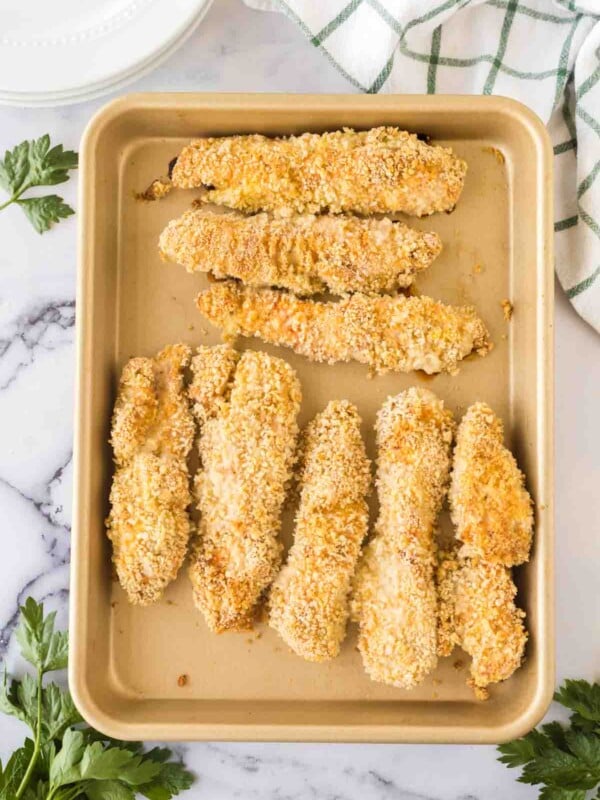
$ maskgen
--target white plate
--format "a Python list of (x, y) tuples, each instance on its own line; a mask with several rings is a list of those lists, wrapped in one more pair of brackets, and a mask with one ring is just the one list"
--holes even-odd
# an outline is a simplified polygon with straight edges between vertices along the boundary
[(0, 102), (21, 105), (55, 105), (86, 100), (117, 88), (149, 71), (170, 55), (191, 33), (211, 5), (211, 0), (75, 0), (1, 0), (0, 20)]

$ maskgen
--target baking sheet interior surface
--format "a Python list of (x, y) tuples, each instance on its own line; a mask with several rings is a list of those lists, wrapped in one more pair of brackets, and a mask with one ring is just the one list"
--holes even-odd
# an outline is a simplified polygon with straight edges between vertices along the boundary
[[(164, 698), (243, 699), (317, 700), (384, 699), (471, 700), (471, 692), (465, 685), (468, 660), (462, 656), (463, 669), (457, 669), (458, 651), (438, 668), (421, 687), (409, 693), (371, 682), (363, 671), (353, 634), (346, 639), (339, 657), (326, 664), (308, 664), (293, 654), (267, 624), (259, 624), (254, 632), (212, 635), (193, 605), (188, 577), (183, 571), (159, 604), (144, 608), (130, 606), (118, 585), (114, 584), (111, 634), (113, 676), (124, 692)], [(469, 163), (469, 175), (463, 196), (453, 214), (407, 221), (418, 228), (439, 232), (445, 251), (417, 283), (418, 291), (455, 304), (474, 304), (489, 326), (495, 347), (489, 357), (468, 359), (457, 377), (393, 374), (368, 379), (367, 368), (356, 364), (335, 365), (313, 364), (288, 350), (264, 345), (257, 340), (239, 340), (240, 346), (262, 349), (286, 359), (298, 373), (304, 391), (300, 424), (305, 424), (333, 398), (345, 398), (356, 404), (363, 419), (363, 431), (371, 459), (375, 456), (373, 429), (375, 414), (385, 398), (414, 384), (427, 386), (440, 395), (458, 416), (476, 399), (486, 400), (504, 419), (510, 419), (508, 326), (499, 303), (509, 296), (509, 236), (507, 172), (497, 155), (481, 141), (456, 145), (457, 152)], [(135, 199), (134, 190), (144, 188), (185, 142), (148, 140), (131, 147), (124, 158), (121, 185), (121, 253), (119, 261), (117, 371), (131, 355), (151, 355), (168, 343), (182, 340), (192, 345), (219, 343), (221, 335), (195, 310), (194, 297), (208, 284), (205, 275), (191, 275), (178, 265), (163, 263), (157, 254), (157, 237), (166, 223), (190, 207), (195, 191), (174, 191), (161, 202), (145, 203)], [(286, 514), (282, 534), (287, 545), (292, 535), (293, 507)], [(178, 686), (177, 677), (185, 673), (189, 679), (184, 689)], [(515, 691), (512, 681), (499, 691)]]
[[(103, 516), (91, 513), (89, 589), (93, 614), (108, 618), (107, 628), (89, 626), (85, 667), (91, 694), (117, 718), (132, 714), (148, 724), (155, 718), (146, 701), (157, 703), (162, 721), (294, 724), (303, 721), (312, 724), (465, 725), (463, 739), (476, 739), (486, 727), (507, 723), (525, 712), (540, 689), (539, 657), (545, 634), (538, 613), (542, 587), (536, 543), (530, 564), (515, 570), (519, 604), (527, 610), (530, 635), (525, 665), (505, 684), (491, 686), (490, 699), (481, 704), (466, 685), (469, 658), (457, 649), (420, 686), (410, 692), (374, 683), (365, 675), (356, 646), (356, 629), (352, 623), (339, 657), (328, 663), (313, 664), (296, 657), (263, 621), (247, 633), (211, 634), (193, 603), (186, 565), (159, 603), (146, 608), (130, 606), (117, 582), (109, 582), (110, 549), (102, 525)], [(444, 251), (416, 282), (416, 291), (449, 303), (474, 305), (488, 326), (495, 349), (485, 358), (468, 357), (456, 377), (415, 373), (369, 377), (367, 368), (358, 364), (316, 365), (288, 350), (240, 338), (237, 347), (261, 349), (288, 360), (300, 378), (303, 394), (300, 424), (305, 424), (333, 398), (347, 398), (359, 408), (369, 457), (375, 459), (373, 427), (375, 415), (385, 398), (412, 385), (428, 387), (442, 398), (458, 419), (475, 400), (487, 401), (506, 424), (506, 440), (525, 471), (536, 508), (550, 499), (540, 497), (539, 458), (543, 451), (536, 419), (539, 362), (535, 252), (528, 243), (527, 260), (516, 258), (515, 247), (527, 233), (521, 220), (516, 233), (511, 211), (515, 193), (513, 147), (519, 151), (518, 135), (478, 138), (476, 120), (468, 136), (434, 140), (452, 147), (469, 165), (464, 192), (454, 212), (421, 219), (399, 217), (418, 229), (436, 231), (443, 241)], [(181, 341), (194, 346), (220, 342), (220, 334), (195, 310), (195, 295), (207, 285), (207, 277), (161, 261), (156, 242), (165, 224), (191, 207), (195, 191), (174, 191), (160, 202), (142, 202), (134, 196), (162, 173), (189, 138), (163, 137), (150, 133), (127, 138), (112, 154), (119, 159), (115, 206), (102, 210), (105, 225), (116, 240), (116, 279), (95, 277), (95, 293), (107, 284), (116, 297), (103, 296), (97, 330), (109, 340), (104, 346), (109, 364), (94, 381), (95, 391), (107, 393), (112, 404), (120, 370), (128, 357), (154, 354), (166, 344)], [(112, 468), (108, 448), (109, 416), (94, 421), (95, 448), (105, 459), (96, 482), (105, 516)], [(282, 533), (286, 547), (291, 541), (295, 505), (285, 510)], [(333, 129), (341, 125), (312, 125), (308, 118), (305, 125), (294, 121), (293, 131)], [(389, 112), (379, 121), (373, 112), (365, 127), (380, 123), (404, 125), (401, 116), (391, 121)], [(507, 298), (515, 304), (512, 322), (506, 321), (501, 304)], [(214, 125), (205, 131), (199, 126), (197, 135), (233, 132)], [(293, 129), (273, 123), (269, 132), (288, 133)], [(446, 510), (441, 517), (442, 530), (452, 531)], [(115, 270), (115, 263), (99, 263), (95, 269)], [(376, 496), (371, 496), (372, 520), (376, 514)], [(103, 244), (105, 256), (113, 248)]]

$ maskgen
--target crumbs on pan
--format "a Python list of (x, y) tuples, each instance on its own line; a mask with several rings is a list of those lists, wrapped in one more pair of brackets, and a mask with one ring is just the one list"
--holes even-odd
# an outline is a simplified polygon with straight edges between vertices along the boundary
[(177, 684), (179, 687), (183, 687), (187, 685), (189, 678), (187, 674), (182, 674), (178, 676), (177, 680)]
[(508, 323), (512, 318), (514, 310), (513, 304), (507, 299), (501, 300), (501, 305), (503, 312), (504, 318)]
[(488, 689), (478, 686), (475, 683), (471, 678), (467, 683), (468, 686), (473, 689), (474, 694), (477, 700), (484, 701), (489, 700), (489, 693)]
[(481, 274), (483, 270), (482, 264), (478, 263), (473, 267), (473, 273), (476, 274)]
[(170, 181), (164, 181), (161, 179), (156, 179), (142, 192), (138, 192), (134, 193), (135, 199), (142, 201), (151, 202), (162, 199), (164, 197), (169, 194), (173, 187)]
[(500, 150), (495, 147), (489, 146), (483, 148), (483, 151), (492, 154), (496, 160), (499, 164), (504, 165), (505, 163), (505, 156)]

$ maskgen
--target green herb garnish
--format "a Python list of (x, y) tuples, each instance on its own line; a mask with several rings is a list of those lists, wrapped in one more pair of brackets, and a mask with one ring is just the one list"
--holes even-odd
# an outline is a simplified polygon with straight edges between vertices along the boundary
[(29, 726), (33, 735), (0, 768), (0, 800), (115, 800), (132, 800), (139, 794), (151, 800), (168, 800), (191, 786), (194, 778), (181, 763), (171, 760), (171, 750), (157, 747), (145, 753), (140, 743), (119, 742), (103, 735), (86, 725), (79, 714), (68, 691), (44, 680), (46, 673), (66, 668), (68, 652), (67, 633), (54, 630), (55, 612), (44, 616), (44, 606), (29, 598), (20, 610), (20, 621), (15, 634), (23, 656), (35, 669), (35, 676), (26, 673), (21, 680), (5, 677), (0, 692), (0, 710), (17, 718)]
[(78, 154), (73, 151), (64, 151), (62, 144), (50, 148), (50, 138), (47, 134), (36, 140), (25, 141), (5, 153), (4, 159), (0, 163), (0, 186), (9, 194), (9, 199), (0, 204), (0, 211), (15, 203), (20, 206), (38, 233), (46, 232), (54, 223), (73, 214), (74, 210), (57, 195), (47, 195), (39, 197), (22, 197), (29, 189), (41, 186), (51, 186), (69, 181), (69, 171), (78, 167)]
[[(545, 724), (521, 738), (497, 747), (501, 755), (498, 759), (509, 767), (522, 767), (522, 773), (518, 781), (541, 786), (539, 800), (585, 800), (600, 783), (600, 683), (591, 684), (583, 680), (567, 680), (554, 695), (555, 701), (573, 712), (570, 717), (568, 728), (557, 722)], [(600, 799), (600, 791), (592, 797)]]

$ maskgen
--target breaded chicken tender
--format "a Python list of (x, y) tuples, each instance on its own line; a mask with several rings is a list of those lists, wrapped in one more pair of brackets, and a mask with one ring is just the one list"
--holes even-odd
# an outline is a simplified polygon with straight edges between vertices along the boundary
[(517, 591), (511, 575), (511, 570), (497, 563), (489, 563), (477, 558), (464, 558), (446, 555), (442, 560), (438, 569), (439, 615), (439, 652), (441, 656), (449, 655), (457, 644), (472, 658), (470, 683), (481, 700), (488, 697), (487, 685), (508, 679), (522, 663), (525, 645), (528, 637), (524, 625), (525, 613), (515, 605), (514, 599)]
[(451, 485), (449, 496), (452, 518), (456, 528), (458, 539), (464, 543), (463, 554), (509, 567), (528, 561), (532, 538), (533, 524), (532, 500), (525, 487), (525, 480), (512, 453), (503, 445), (503, 424), (488, 405), (480, 402), (472, 405), (464, 416), (458, 429)]
[(352, 615), (359, 625), (358, 645), (366, 672), (374, 680), (406, 689), (416, 687), (437, 665), (437, 602), (434, 574), (436, 547), (434, 533), (438, 515), (446, 492), (450, 469), (450, 455), (454, 424), (452, 415), (432, 392), (414, 387), (386, 401), (376, 417), (376, 435), (378, 448), (377, 481), (380, 509), (374, 537), (367, 545), (357, 571), (352, 604)]
[(333, 400), (309, 424), (303, 437), (300, 480), (301, 494), (295, 529), (294, 542), (285, 565), (273, 585), (270, 597), (270, 624), (298, 655), (310, 661), (325, 661), (337, 656), (344, 638), (349, 611), (348, 597), (362, 542), (367, 532), (369, 513), (366, 498), (370, 485), (370, 465), (360, 431), (360, 418), (356, 409), (350, 402)]
[(123, 368), (113, 417), (111, 441), (117, 466), (110, 495), (111, 509), (107, 522), (107, 532), (113, 546), (113, 560), (119, 580), (131, 603), (146, 605), (155, 601), (177, 574), (185, 557), (190, 534), (190, 521), (187, 510), (190, 503), (189, 480), (186, 460), (194, 438), (194, 425), (183, 383), (183, 371), (189, 362), (191, 351), (186, 345), (180, 344), (164, 348), (155, 358), (133, 358)]
[(421, 370), (429, 374), (441, 372), (457, 374), (459, 362), (473, 351), (483, 356), (491, 349), (488, 332), (473, 308), (444, 305), (427, 297), (383, 296), (378, 297), (356, 294), (333, 303), (304, 300), (280, 291), (244, 287), (231, 280), (213, 284), (197, 297), (198, 309), (209, 321), (223, 330), (225, 335), (255, 336), (269, 343), (286, 346), (314, 361), (331, 363), (355, 360), (368, 365), (376, 372)]
[(429, 266), (441, 250), (441, 242), (436, 233), (422, 233), (390, 219), (364, 219), (350, 216), (310, 215), (276, 218), (264, 213), (248, 216), (234, 212), (219, 214), (201, 209), (186, 212), (183, 216), (170, 222), (160, 236), (159, 249), (163, 258), (184, 265), (189, 272), (211, 272), (217, 278), (234, 277), (251, 286), (287, 288), (299, 295), (310, 295), (328, 290), (337, 294), (352, 292), (378, 293), (410, 285), (418, 273)]
[[(196, 406), (202, 409), (199, 418), (202, 424), (199, 448), (201, 468), (197, 478), (198, 507), (201, 515), (189, 570), (196, 605), (202, 612), (210, 629), (217, 632), (250, 628), (260, 599), (275, 577), (280, 565), (282, 545), (278, 538), (280, 519), (286, 484), (291, 477), (298, 430), (296, 421), (301, 399), (299, 381), (289, 365), (263, 352), (246, 351), (239, 360), (228, 395), (214, 404), (209, 398), (215, 397), (214, 387), (223, 384), (227, 367), (233, 363), (220, 350), (217, 354), (216, 378)], [(205, 352), (192, 364), (194, 371), (210, 372), (210, 360)]]
[(361, 214), (400, 212), (420, 216), (454, 209), (463, 188), (467, 165), (448, 148), (429, 145), (412, 134), (394, 127), (377, 127), (362, 133), (348, 129), (320, 134), (309, 133), (285, 138), (270, 138), (260, 135), (251, 135), (196, 139), (183, 149), (176, 161), (171, 175), (174, 186), (182, 188), (204, 187), (204, 200), (248, 212), (264, 210), (286, 215), (291, 213), (350, 212)]

